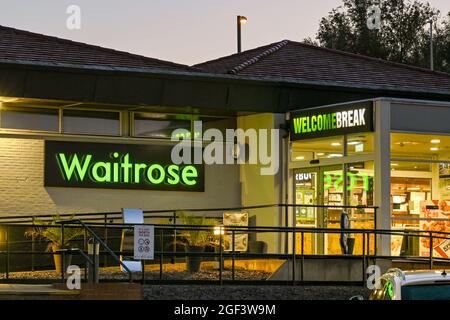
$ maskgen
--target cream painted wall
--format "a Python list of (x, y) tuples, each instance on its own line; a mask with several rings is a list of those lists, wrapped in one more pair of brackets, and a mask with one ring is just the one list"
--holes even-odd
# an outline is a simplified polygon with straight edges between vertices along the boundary
[[(280, 160), (280, 167), (277, 175), (265, 176), (260, 174), (261, 165), (241, 165), (242, 198), (242, 202), (243, 206), (270, 205), (282, 203), (281, 198), (281, 193), (282, 183), (281, 178), (282, 164)], [(269, 129), (278, 128), (280, 123), (284, 121), (284, 115), (268, 114), (255, 114), (257, 115), (243, 116), (238, 118), (238, 128), (246, 129)], [(249, 210), (250, 217), (256, 215), (256, 226), (279, 226), (281, 221), (281, 212), (279, 208), (261, 209)], [(282, 246), (278, 234), (258, 234), (257, 240), (264, 241), (268, 244), (269, 252), (280, 252)], [(280, 149), (280, 158), (281, 156), (281, 143), (279, 143)]]
[(92, 189), (70, 188), (44, 188), (44, 140), (36, 139), (0, 138), (0, 215), (41, 214), (96, 212), (119, 212), (124, 207), (141, 208), (145, 210), (201, 208), (236, 207), (241, 205), (239, 174), (239, 167), (235, 165), (221, 165), (206, 166), (205, 193), (141, 191), (127, 190)]

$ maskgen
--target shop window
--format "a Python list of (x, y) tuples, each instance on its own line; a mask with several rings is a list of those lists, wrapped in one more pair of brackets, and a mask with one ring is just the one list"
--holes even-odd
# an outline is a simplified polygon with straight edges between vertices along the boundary
[[(450, 170), (450, 162), (439, 163), (434, 160), (429, 162), (423, 160), (419, 162), (412, 162), (393, 160), (391, 164), (391, 190), (392, 230), (418, 230), (450, 232)], [(446, 246), (437, 238), (432, 244), (426, 236), (421, 238), (410, 236), (396, 235), (391, 238), (392, 255), (397, 256), (402, 255), (429, 256), (430, 246), (433, 246), (433, 256), (442, 257), (448, 254)]]
[(0, 118), (1, 128), (7, 129), (30, 130), (40, 131), (59, 132), (59, 125), (58, 116), (59, 112), (58, 109), (52, 109), (24, 107), (6, 107), (4, 106), (0, 108)]
[(191, 120), (186, 116), (182, 116), (146, 113), (133, 113), (134, 122), (133, 125), (134, 130), (133, 135), (137, 137), (142, 137), (162, 139), (171, 139), (173, 131), (177, 129), (183, 129), (188, 130), (183, 138), (192, 138), (191, 133)]
[(314, 139), (298, 141), (293, 142), (291, 150), (292, 150), (291, 157), (291, 161), (299, 161), (319, 159), (326, 159), (344, 157), (344, 150), (343, 145), (344, 141), (343, 136), (338, 136), (332, 138)]
[(82, 134), (103, 135), (120, 136), (120, 113), (118, 112), (90, 111), (80, 110), (63, 110), (63, 132), (70, 134)]
[(391, 152), (393, 158), (415, 158), (435, 160), (450, 160), (450, 136), (429, 135), (417, 134), (395, 133), (391, 133)]

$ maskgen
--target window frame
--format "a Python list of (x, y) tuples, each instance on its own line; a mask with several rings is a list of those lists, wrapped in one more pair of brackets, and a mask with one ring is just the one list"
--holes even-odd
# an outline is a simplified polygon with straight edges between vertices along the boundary
[[(119, 110), (102, 109), (90, 108), (60, 108), (60, 120), (59, 129), (60, 127), (59, 133), (63, 135), (78, 136), (82, 136), (103, 137), (122, 137), (124, 132), (123, 125), (123, 113)], [(119, 117), (118, 116), (119, 126), (119, 134), (105, 134), (85, 133), (79, 132), (75, 133), (71, 132), (64, 132), (64, 111), (84, 111), (89, 112), (118, 113)]]
[[(31, 107), (15, 106), (0, 106), (0, 129), (1, 131), (17, 133), (35, 133), (58, 134), (60, 133), (61, 109), (60, 107), (50, 107), (52, 106), (44, 107), (39, 107), (35, 106)], [(9, 109), (7, 108), (16, 109), (24, 109), (22, 110), (32, 109), (37, 110), (35, 109), (44, 110), (57, 110), (57, 128), (55, 131), (51, 130), (25, 129), (15, 128), (7, 128), (3, 127), (2, 123), (3, 121), (2, 109)]]

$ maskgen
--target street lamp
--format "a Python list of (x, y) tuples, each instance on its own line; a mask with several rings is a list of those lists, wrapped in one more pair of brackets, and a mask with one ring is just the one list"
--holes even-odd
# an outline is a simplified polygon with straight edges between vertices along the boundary
[(430, 69), (433, 70), (434, 70), (434, 55), (433, 38), (433, 21), (431, 18), (429, 22), (430, 26)]
[(248, 19), (244, 16), (237, 15), (237, 45), (238, 53), (241, 53), (241, 26), (246, 23), (247, 23)]

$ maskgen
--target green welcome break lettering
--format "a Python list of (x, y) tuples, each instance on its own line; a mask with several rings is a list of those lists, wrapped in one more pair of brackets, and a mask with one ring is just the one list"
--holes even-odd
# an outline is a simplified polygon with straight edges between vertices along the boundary
[(329, 114), (323, 114), (311, 116), (296, 118), (293, 119), (294, 125), (294, 130), (295, 134), (316, 132), (332, 130), (337, 128), (336, 119), (336, 113), (331, 113)]
[(68, 157), (63, 153), (58, 153), (56, 156), (63, 179), (69, 182), (73, 181), (84, 182), (87, 176), (92, 181), (96, 183), (133, 183), (137, 184), (143, 181), (150, 184), (157, 185), (164, 183), (174, 186), (181, 183), (187, 186), (193, 186), (197, 185), (198, 171), (195, 166), (189, 165), (183, 167), (175, 164), (164, 166), (160, 164), (131, 163), (129, 154), (126, 154), (121, 157), (117, 151), (111, 154), (112, 161), (92, 161), (93, 157), (91, 154), (82, 155), (74, 154)]
[(338, 129), (357, 127), (366, 126), (366, 111), (365, 107), (360, 109), (355, 109), (324, 114), (296, 117), (292, 120), (295, 134), (313, 133)]

